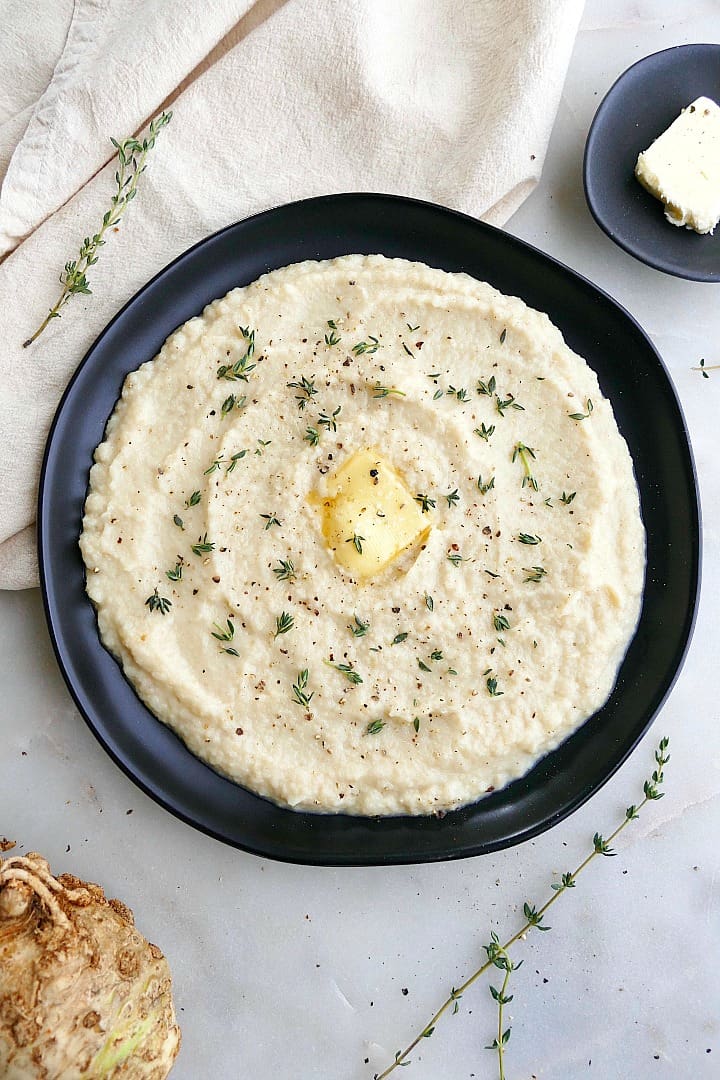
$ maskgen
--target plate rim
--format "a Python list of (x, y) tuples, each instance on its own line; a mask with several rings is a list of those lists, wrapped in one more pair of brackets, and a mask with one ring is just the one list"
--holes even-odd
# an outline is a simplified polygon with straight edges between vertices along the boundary
[[(697, 618), (702, 566), (702, 516), (696, 466), (684, 412), (670, 375), (658, 351), (635, 317), (617, 300), (590, 279), (534, 245), (506, 231), (442, 205), (406, 196), (379, 192), (343, 192), (310, 197), (266, 209), (229, 224), (197, 241), (160, 269), (116, 313), (91, 344), (67, 383), (52, 419), (44, 449), (38, 490), (37, 519), (38, 564), (43, 607), (53, 650), (64, 681), (83, 720), (109, 757), (139, 789), (179, 820), (225, 844), (258, 856), (292, 864), (324, 866), (363, 866), (418, 865), (431, 862), (450, 861), (491, 853), (529, 841), (574, 813), (612, 778), (645, 736), (669, 696), (681, 672), (689, 650)], [(224, 834), (181, 808), (134, 773), (132, 765), (116, 752), (85, 707), (65, 664), (61, 629), (56, 628), (51, 595), (53, 587), (48, 575), (44, 513), (48, 477), (55, 435), (76, 382), (101, 343), (139, 298), (198, 250), (227, 233), (279, 212), (315, 204), (350, 203), (357, 199), (386, 203), (399, 203), (450, 216), (491, 235), (501, 234), (504, 242), (549, 262), (617, 308), (646, 342), (655, 359), (676, 410), (687, 453), (687, 461), (693, 481), (692, 515), (692, 593), (689, 612), (682, 629), (682, 645), (672, 674), (642, 730), (628, 744), (604, 775), (541, 821), (517, 830), (512, 836), (453, 848), (449, 839), (429, 850), (368, 855), (313, 855), (288, 853)], [(316, 819), (345, 817), (357, 823), (393, 820), (370, 816), (308, 813), (307, 817)], [(400, 815), (394, 821), (416, 820), (413, 815)], [(297, 815), (297, 811), (281, 808), (285, 814)], [(477, 804), (447, 814), (459, 814)], [(558, 751), (568, 737), (558, 744)]]
[(600, 212), (593, 192), (592, 159), (599, 137), (598, 131), (608, 101), (613, 97), (618, 86), (638, 68), (662, 56), (676, 55), (684, 50), (711, 49), (720, 53), (720, 44), (709, 42), (687, 42), (661, 49), (640, 58), (620, 73), (606, 92), (594, 113), (588, 132), (583, 153), (582, 176), (586, 203), (593, 219), (600, 229), (619, 247), (631, 256), (646, 265), (669, 276), (709, 284), (720, 283), (720, 266), (716, 271), (704, 272), (690, 268), (671, 266), (660, 257), (655, 257), (629, 242)]

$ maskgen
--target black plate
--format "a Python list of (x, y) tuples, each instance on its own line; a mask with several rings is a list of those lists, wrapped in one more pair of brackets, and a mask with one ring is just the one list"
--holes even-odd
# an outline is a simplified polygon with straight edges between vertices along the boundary
[(647, 192), (634, 177), (634, 169), (639, 153), (647, 148), (696, 97), (706, 96), (720, 102), (720, 44), (692, 44), (671, 48), (645, 57), (622, 74), (609, 91), (597, 111), (586, 141), (583, 175), (587, 203), (596, 222), (620, 247), (647, 264), (669, 274), (699, 281), (720, 282), (720, 227), (711, 235), (701, 235), (666, 222), (662, 203)]
[[(142, 789), (182, 819), (216, 837), (247, 850), (283, 860), (319, 864), (386, 864), (466, 857), (508, 846), (536, 835), (578, 807), (611, 776), (640, 739), (670, 689), (683, 658), (693, 623), (699, 568), (699, 514), (693, 463), (680, 409), (660, 359), (636, 322), (606, 294), (562, 265), (510, 235), (465, 216), (430, 204), (386, 195), (338, 195), (295, 203), (258, 215), (215, 234), (181, 256), (140, 291), (113, 320), (87, 354), (61, 401), (48, 441), (40, 484), (39, 547), (43, 596), (55, 650), (70, 691), (90, 727), (111, 756)], [(127, 373), (157, 353), (167, 335), (212, 300), (274, 268), (303, 259), (322, 259), (355, 252), (402, 256), (453, 271), (466, 271), (550, 314), (571, 347), (589, 360), (610, 400), (634, 461), (648, 536), (647, 581), (641, 619), (610, 700), (583, 727), (521, 779), (474, 805), (438, 818), (367, 818), (299, 813), (279, 808), (214, 773), (147, 711), (99, 641), (94, 611), (86, 596), (78, 539), (90, 463)]]

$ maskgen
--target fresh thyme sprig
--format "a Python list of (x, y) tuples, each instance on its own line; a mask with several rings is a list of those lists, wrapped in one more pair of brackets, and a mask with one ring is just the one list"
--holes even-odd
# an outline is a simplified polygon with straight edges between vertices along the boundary
[(713, 370), (720, 370), (720, 364), (710, 365), (706, 365), (704, 358), (699, 361), (699, 366), (694, 366), (691, 370), (700, 371), (704, 379), (709, 379), (708, 371)]
[(294, 703), (299, 705), (304, 708), (309, 707), (310, 702), (315, 693), (312, 690), (308, 695), (307, 690), (309, 679), (309, 673), (308, 669), (302, 669), (298, 674), (296, 682), (292, 686), (292, 699)]
[(111, 208), (104, 214), (100, 229), (91, 237), (84, 238), (77, 258), (66, 263), (60, 278), (62, 289), (56, 302), (35, 332), (22, 344), (25, 349), (35, 341), (53, 319), (61, 317), (61, 311), (74, 294), (90, 295), (91, 291), (86, 275), (89, 268), (98, 261), (100, 248), (106, 243), (104, 237), (107, 230), (117, 227), (130, 202), (136, 197), (139, 178), (146, 168), (147, 154), (153, 149), (159, 131), (169, 123), (172, 117), (172, 111), (166, 111), (152, 121), (146, 138), (141, 141), (132, 137), (119, 143), (114, 139), (110, 139), (116, 150), (118, 165), (115, 175), (116, 190), (111, 199)]
[(458, 552), (451, 551), (447, 555), (447, 560), (456, 566), (467, 560)]
[(329, 431), (337, 432), (337, 418), (341, 410), (342, 406), (338, 406), (332, 413), (331, 415), (322, 411), (318, 418), (317, 423), (325, 428)]
[(488, 442), (495, 430), (495, 425), (486, 426), (483, 422), (479, 428), (474, 429), (474, 433), (487, 442)]
[(325, 333), (324, 339), (327, 346), (332, 347), (339, 343), (341, 339), (337, 332), (337, 326), (334, 320), (327, 320), (327, 325), (331, 333)]
[(344, 542), (353, 544), (358, 554), (363, 555), (363, 549), (362, 544), (366, 539), (365, 537), (355, 533), (349, 538)]
[[(211, 631), (212, 636), (221, 643), (230, 643), (234, 638), (235, 632), (235, 628), (230, 618), (226, 618), (226, 627), (224, 627), (216, 622), (212, 623), (216, 630)], [(220, 650), (222, 652), (232, 656), (238, 657), (239, 653), (234, 647), (227, 645), (223, 645)]]
[(430, 508), (435, 509), (436, 505), (436, 501), (427, 495), (419, 492), (414, 498), (416, 502), (418, 502), (421, 508), (422, 513), (429, 513)]
[(547, 571), (541, 566), (534, 566), (530, 568), (522, 568), (529, 576), (523, 580), (526, 583), (530, 582), (539, 583), (543, 577), (547, 576)]
[(298, 389), (299, 393), (295, 399), (301, 412), (305, 409), (308, 403), (318, 392), (313, 379), (309, 379), (302, 375), (299, 380), (294, 380), (287, 383), (288, 388)]
[(568, 414), (569, 418), (579, 421), (589, 418), (593, 411), (593, 402), (588, 398), (586, 402), (586, 411), (584, 414), (579, 412)]
[(245, 407), (247, 400), (246, 396), (242, 395), (238, 397), (234, 394), (229, 394), (224, 400), (221, 407), (221, 416), (226, 417), (236, 408), (241, 410)]
[(496, 381), (495, 376), (491, 376), (489, 380), (479, 380), (476, 388), (478, 393), (482, 396), (491, 396), (495, 393), (496, 387)]
[(384, 398), (392, 395), (405, 397), (407, 396), (405, 392), (393, 387), (389, 387), (378, 384), (375, 384), (373, 388), (373, 398)]
[(217, 369), (217, 378), (221, 380), (249, 382), (249, 374), (258, 365), (250, 362), (255, 352), (255, 330), (243, 326), (239, 327), (243, 339), (247, 342), (245, 354), (231, 365), (220, 365)]
[(278, 580), (291, 582), (295, 580), (296, 576), (296, 572), (292, 560), (288, 559), (289, 560), (279, 560), (279, 564), (277, 567), (273, 567), (273, 572), (276, 576)]
[(270, 514), (260, 514), (259, 516), (265, 521), (264, 530), (266, 531), (274, 526), (281, 527), (282, 523), (273, 513)]
[(198, 542), (191, 547), (192, 552), (197, 556), (212, 552), (215, 546), (214, 542), (208, 541), (207, 538), (207, 532), (203, 536), (198, 538)]
[(348, 628), (355, 637), (361, 637), (366, 635), (370, 627), (370, 622), (365, 622), (355, 614), (353, 624), (349, 625)]
[(172, 603), (168, 598), (160, 596), (156, 586), (153, 592), (145, 601), (145, 605), (149, 608), (150, 612), (158, 611), (163, 616), (167, 613), (172, 605)]
[(660, 789), (664, 781), (664, 768), (670, 759), (667, 753), (669, 741), (666, 737), (661, 739), (655, 753), (655, 768), (643, 786), (643, 800), (626, 808), (623, 820), (606, 839), (599, 833), (594, 833), (592, 849), (574, 870), (562, 874), (560, 881), (551, 885), (552, 894), (539, 909), (525, 901), (523, 911), (525, 920), (522, 926), (501, 945), (498, 934), (492, 932), (489, 944), (484, 947), (488, 959), (457, 988), (453, 987), (449, 995), (428, 1023), (403, 1051), (396, 1052), (393, 1062), (382, 1072), (375, 1074), (374, 1080), (386, 1080), (396, 1069), (410, 1064), (410, 1055), (423, 1038), (431, 1038), (440, 1019), (450, 1010), (457, 1014), (459, 1001), (467, 990), (493, 966), (506, 972), (500, 990), (490, 987), (490, 993), (498, 1005), (498, 1034), (488, 1048), (498, 1053), (499, 1080), (504, 1080), (504, 1050), (510, 1038), (511, 1028), (504, 1029), (503, 1007), (508, 1003), (507, 987), (511, 972), (518, 969), (521, 963), (512, 963), (509, 956), (510, 949), (532, 929), (548, 932), (551, 928), (543, 924), (544, 915), (564, 892), (575, 887), (578, 876), (599, 856), (609, 857), (615, 854), (612, 845), (629, 823), (636, 820), (648, 802), (661, 799), (664, 793)]
[(477, 486), (480, 494), (484, 495), (495, 486), (495, 478), (494, 474), (487, 483), (483, 481), (482, 475), (478, 475)]
[(344, 675), (348, 682), (355, 686), (363, 683), (363, 678), (355, 669), (352, 664), (340, 663), (335, 663), (325, 658), (323, 663)]
[(572, 492), (567, 494), (563, 490), (560, 500), (562, 504), (568, 505), (575, 499), (577, 492)]
[(284, 611), (275, 619), (276, 627), (274, 637), (276, 638), (289, 632), (294, 626), (294, 617), (290, 614)]
[(519, 457), (524, 473), (521, 487), (530, 486), (534, 491), (538, 491), (538, 484), (532, 473), (530, 463), (530, 459), (536, 460), (535, 450), (531, 447), (527, 446), (521, 442), (518, 442), (513, 449), (512, 460), (513, 464)]
[(370, 354), (375, 353), (380, 346), (379, 340), (372, 335), (368, 335), (368, 341), (361, 341), (352, 347), (352, 351), (355, 355)]
[(238, 461), (245, 457), (248, 452), (247, 448), (235, 453), (236, 454), (231, 455), (230, 462), (227, 466), (226, 471), (227, 474), (232, 473), (237, 465)]
[(382, 719), (376, 719), (376, 720), (369, 722), (365, 731), (365, 735), (374, 735), (380, 733), (386, 725)]
[(507, 399), (502, 399), (499, 394), (495, 394), (497, 412), (504, 417), (505, 411), (509, 408), (520, 411), (525, 411), (523, 406), (517, 401), (512, 393), (508, 393)]
[(469, 400), (469, 394), (465, 388), (456, 388), (452, 385), (450, 385), (446, 392), (446, 395), (455, 397), (459, 402), (464, 403)]

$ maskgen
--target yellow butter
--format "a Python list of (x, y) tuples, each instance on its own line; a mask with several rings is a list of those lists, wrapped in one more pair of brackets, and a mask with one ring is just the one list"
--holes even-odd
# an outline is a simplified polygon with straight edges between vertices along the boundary
[(685, 227), (700, 233), (712, 233), (720, 218), (720, 107), (709, 98), (700, 97), (683, 110), (678, 118), (638, 158), (634, 173), (640, 183), (665, 205), (665, 217), (672, 224)]
[(374, 448), (354, 453), (327, 482), (327, 493), (322, 500), (322, 526), (324, 537), (337, 562), (356, 579), (367, 579), (383, 570), (412, 545), (424, 539), (429, 532), (430, 523), (397, 471)]

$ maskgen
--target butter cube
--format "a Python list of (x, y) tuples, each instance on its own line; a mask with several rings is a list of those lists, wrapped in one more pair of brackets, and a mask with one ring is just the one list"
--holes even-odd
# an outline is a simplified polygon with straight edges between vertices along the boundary
[(683, 110), (678, 118), (638, 158), (634, 174), (646, 189), (665, 204), (665, 217), (672, 224), (686, 227), (702, 234), (712, 233), (720, 218), (720, 107), (708, 97), (700, 97)]
[(357, 580), (365, 580), (382, 571), (413, 544), (422, 541), (429, 532), (430, 524), (399, 474), (375, 449), (359, 451), (352, 455), (328, 481), (327, 495), (322, 498), (323, 535), (338, 564)]

